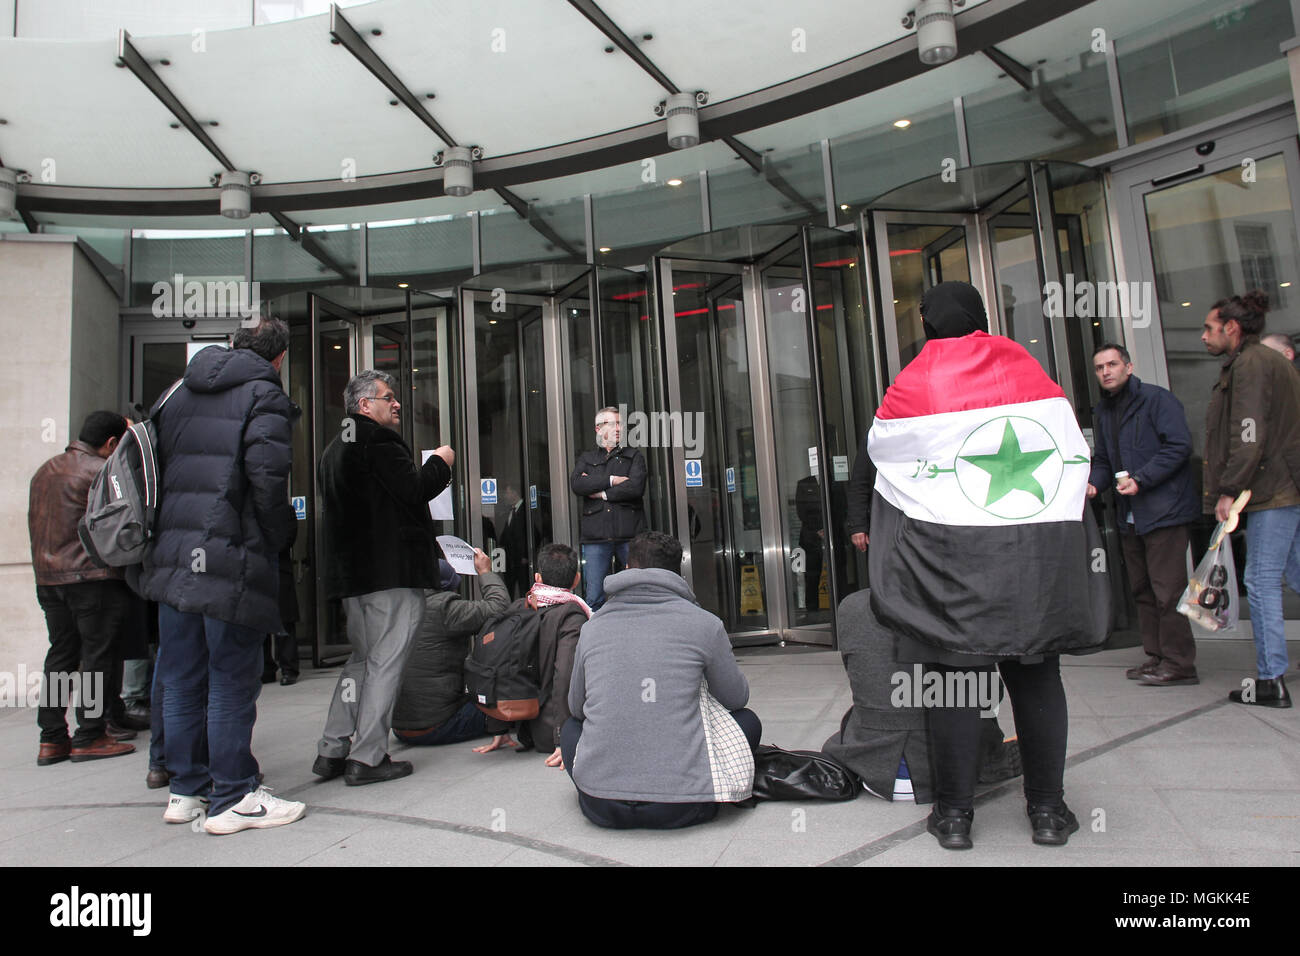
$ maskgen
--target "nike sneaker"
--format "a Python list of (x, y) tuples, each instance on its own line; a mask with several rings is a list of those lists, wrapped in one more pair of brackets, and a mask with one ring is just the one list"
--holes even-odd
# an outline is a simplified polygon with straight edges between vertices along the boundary
[(207, 819), (204, 828), (207, 833), (217, 835), (229, 834), (252, 828), (269, 828), (291, 823), (302, 817), (306, 808), (305, 803), (283, 800), (272, 795), (269, 788), (263, 786), (246, 795), (240, 802), (220, 813)]
[(173, 824), (183, 824), (205, 815), (209, 806), (209, 801), (208, 797), (169, 794), (169, 801), (163, 817), (165, 822)]

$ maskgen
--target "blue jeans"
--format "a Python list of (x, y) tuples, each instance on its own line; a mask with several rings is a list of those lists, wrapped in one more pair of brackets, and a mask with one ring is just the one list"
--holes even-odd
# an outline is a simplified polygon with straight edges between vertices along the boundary
[(603, 605), (605, 598), (603, 583), (610, 570), (612, 556), (617, 555), (623, 568), (627, 565), (629, 541), (607, 541), (603, 542), (584, 543), (581, 545), (582, 557), (585, 564), (585, 601), (593, 611)]
[(261, 682), (263, 633), (197, 614), (181, 612), (164, 604), (159, 605), (160, 644), (156, 668), (156, 684), (161, 684), (165, 732), (164, 741), (166, 769), (174, 774), (169, 788), (176, 795), (200, 795), (210, 792), (210, 816), (225, 811), (257, 788), (258, 765), (251, 753), (251, 740)]
[(1282, 586), (1284, 580), (1300, 593), (1300, 505), (1251, 512), (1247, 516), (1246, 534), (1247, 558), (1244, 576), (1257, 654), (1257, 669), (1259, 679), (1274, 679), (1285, 674), (1288, 664), (1282, 604)]
[(471, 701), (467, 701), (461, 708), (439, 727), (431, 729), (421, 734), (408, 731), (393, 731), (398, 738), (409, 745), (432, 746), (463, 742), (485, 736), (487, 732), (485, 714)]

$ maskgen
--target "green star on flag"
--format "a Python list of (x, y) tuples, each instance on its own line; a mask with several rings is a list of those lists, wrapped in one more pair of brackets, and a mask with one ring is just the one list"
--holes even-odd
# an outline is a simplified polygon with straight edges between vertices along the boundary
[(1007, 419), (999, 451), (995, 454), (960, 456), (962, 460), (987, 472), (991, 476), (985, 509), (1014, 490), (1024, 491), (1037, 497), (1040, 502), (1045, 503), (1045, 493), (1039, 482), (1033, 476), (1033, 472), (1054, 453), (1053, 449), (1027, 452), (1022, 451), (1016, 433)]

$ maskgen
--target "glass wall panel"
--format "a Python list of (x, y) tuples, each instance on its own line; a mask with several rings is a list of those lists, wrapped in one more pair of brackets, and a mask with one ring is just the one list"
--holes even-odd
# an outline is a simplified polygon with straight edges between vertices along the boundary
[(482, 211), (480, 217), (482, 260), (485, 268), (552, 260), (584, 261), (586, 257), (584, 201), (579, 199), (544, 206), (536, 204), (530, 206), (528, 220), (524, 220), (508, 205)]
[(1043, 306), (1042, 286), (1037, 259), (1037, 249), (1030, 217), (1016, 213), (1006, 213), (992, 218), (988, 223), (999, 308), (1003, 325), (1003, 333), (1025, 347), (1050, 375), (1053, 371)]
[(708, 182), (712, 229), (716, 230), (736, 225), (773, 222), (825, 222), (825, 181), (820, 143), (815, 143), (778, 157), (775, 153), (764, 156), (764, 173), (755, 172), (747, 163), (738, 162), (724, 169), (710, 170)]
[(645, 264), (651, 255), (673, 240), (704, 232), (699, 176), (688, 176), (683, 178), (651, 183), (628, 191), (593, 197), (594, 236), (601, 264), (626, 267)]
[(1292, 94), (1286, 58), (1279, 52), (1279, 43), (1295, 35), (1290, 0), (1244, 0), (1233, 5), (1214, 0), (1198, 5), (1147, 30), (1116, 40), (1121, 86), (1131, 142), (1140, 143), (1252, 105), (1271, 97)]
[[(958, 158), (957, 130), (951, 101), (923, 110), (908, 110), (905, 118), (911, 121), (907, 128), (899, 128), (890, 123), (881, 124), (865, 131), (860, 135), (838, 139), (831, 144), (831, 157), (837, 203), (846, 206), (867, 202), (894, 187), (913, 181), (931, 172), (940, 173), (943, 158)], [(841, 219), (847, 222), (848, 210), (841, 209)]]
[[(451, 445), (458, 453), (462, 451), (462, 438), (456, 424), (459, 420), (461, 368), (458, 327), (448, 307), (432, 297), (413, 292), (411, 299), (413, 340), (412, 344), (410, 420), (413, 432), (413, 448), (417, 455), (445, 444)], [(453, 479), (452, 488), (454, 520), (450, 522), (436, 522), (440, 533), (465, 534), (467, 525), (464, 515), (468, 506), (464, 481)]]
[(473, 260), (471, 223), (468, 216), (447, 216), (413, 222), (371, 223), (367, 233), (368, 273), (371, 280), (388, 279), (427, 286), (448, 286), (472, 273)]
[(1053, 62), (1036, 68), (1034, 89), (1026, 90), (1008, 76), (991, 87), (966, 96), (963, 102), (972, 165), (1026, 158), (1047, 158), (1078, 161), (1115, 150), (1117, 143), (1105, 55), (1082, 51), (1067, 59)]
[(136, 236), (132, 240), (131, 267), (131, 304), (148, 306), (154, 299), (153, 287), (156, 282), (176, 283), (175, 276), (179, 274), (182, 282), (240, 281), (245, 279), (245, 232), (221, 233), (199, 237), (188, 234), (177, 237)]
[[(282, 228), (268, 231), (256, 230), (253, 239), (254, 247), (253, 254), (254, 276), (262, 285), (262, 296), (275, 295), (287, 288), (316, 286), (335, 282), (343, 277), (342, 273), (331, 268), (304, 250), (302, 244), (293, 240)], [(335, 261), (345, 268), (356, 272), (356, 236), (351, 230), (317, 230), (310, 233), (313, 240)]]

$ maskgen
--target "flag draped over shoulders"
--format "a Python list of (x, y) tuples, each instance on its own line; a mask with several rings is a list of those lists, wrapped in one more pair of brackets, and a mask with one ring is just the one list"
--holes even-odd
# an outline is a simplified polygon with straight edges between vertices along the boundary
[(1083, 518), (1091, 454), (1064, 393), (1022, 346), (1004, 337), (977, 331), (960, 338), (932, 339), (887, 390), (868, 437), (868, 451), (877, 471), (873, 501), (869, 559), (873, 609), (884, 624), (925, 644), (956, 654), (1015, 656), (1078, 650), (1101, 643), (1110, 620), (1104, 580), (1094, 580), (1097, 570)]

